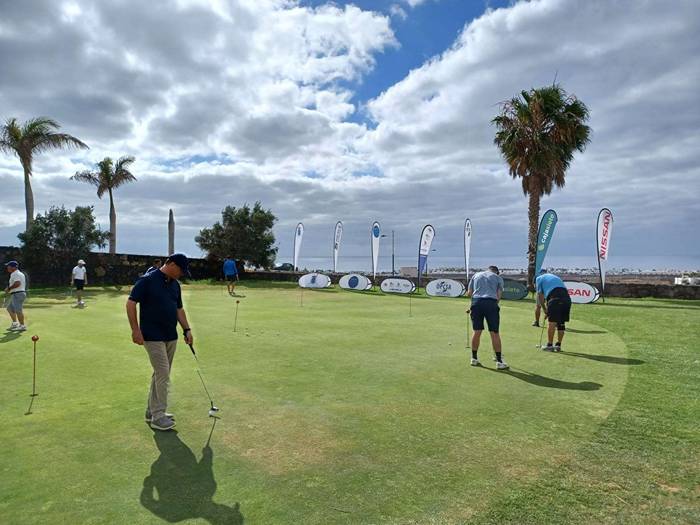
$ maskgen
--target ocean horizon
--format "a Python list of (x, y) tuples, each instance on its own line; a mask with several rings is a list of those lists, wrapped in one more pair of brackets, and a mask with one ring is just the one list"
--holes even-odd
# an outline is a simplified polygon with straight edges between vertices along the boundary
[[(672, 256), (619, 256), (610, 258), (607, 268), (607, 273), (679, 273), (700, 271), (700, 256)], [(598, 263), (594, 256), (559, 256), (553, 255), (545, 258), (544, 268), (587, 272), (598, 272)], [(527, 270), (527, 261), (525, 256), (496, 256), (492, 257), (470, 257), (470, 270), (484, 268), (493, 264), (504, 270)], [(341, 255), (338, 260), (337, 272), (358, 272), (367, 273), (372, 271), (371, 256), (361, 256)], [(464, 271), (464, 256), (435, 256), (428, 258), (428, 271)], [(300, 269), (323, 271), (333, 271), (333, 261), (331, 256), (321, 257), (306, 257), (302, 255), (297, 263)], [(396, 255), (394, 265), (397, 274), (401, 267), (417, 267), (417, 256), (400, 256)], [(392, 272), (391, 254), (378, 257), (378, 273)], [(278, 256), (275, 264), (292, 263), (292, 256)]]

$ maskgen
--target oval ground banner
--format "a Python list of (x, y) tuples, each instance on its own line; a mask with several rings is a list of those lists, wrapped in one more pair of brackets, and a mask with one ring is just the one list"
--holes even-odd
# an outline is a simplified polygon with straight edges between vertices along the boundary
[(564, 283), (568, 291), (570, 297), (573, 303), (582, 304), (593, 303), (600, 295), (598, 291), (594, 286), (581, 282), (577, 282), (565, 281)]
[(325, 288), (330, 286), (331, 282), (330, 278), (326, 275), (317, 273), (310, 273), (304, 275), (300, 277), (298, 282), (300, 287), (305, 288)]
[(521, 300), (527, 296), (528, 292), (526, 285), (522, 282), (509, 279), (504, 279), (504, 288), (502, 298), (506, 300)]
[(370, 289), (372, 286), (372, 281), (367, 277), (363, 275), (357, 274), (348, 274), (340, 278), (339, 285), (342, 289), (353, 290), (357, 290), (362, 291)]
[(396, 278), (390, 278), (382, 281), (380, 287), (383, 292), (388, 293), (395, 293), (408, 294), (414, 292), (416, 288), (415, 284), (411, 281), (406, 279)]
[(450, 279), (437, 279), (429, 282), (426, 286), (426, 293), (431, 296), (448, 297), (461, 297), (466, 291), (466, 286), (461, 282)]

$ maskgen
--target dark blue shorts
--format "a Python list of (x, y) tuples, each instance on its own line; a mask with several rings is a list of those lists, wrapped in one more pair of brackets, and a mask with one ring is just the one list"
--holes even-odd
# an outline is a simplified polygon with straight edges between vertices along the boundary
[(85, 281), (82, 279), (74, 279), (74, 283), (76, 290), (83, 290)]
[(500, 315), (500, 308), (497, 301), (494, 299), (478, 299), (471, 305), (471, 314), (472, 326), (475, 331), (480, 330), (484, 330), (484, 320), (486, 320), (489, 332), (499, 333)]
[(237, 280), (237, 274), (228, 274), (226, 275), (225, 276), (225, 280), (228, 281), (233, 282)]

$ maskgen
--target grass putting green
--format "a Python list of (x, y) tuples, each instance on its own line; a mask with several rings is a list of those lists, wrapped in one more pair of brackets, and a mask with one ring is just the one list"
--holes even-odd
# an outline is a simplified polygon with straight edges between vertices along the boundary
[[(221, 420), (207, 418), (208, 403), (188, 348), (181, 342), (173, 365), (170, 410), (176, 413), (178, 433), (155, 433), (142, 421), (151, 369), (144, 349), (131, 343), (124, 307), (128, 289), (89, 290), (86, 309), (71, 308), (71, 299), (57, 290), (35, 291), (26, 305), (29, 332), (0, 335), (2, 401), (0, 515), (5, 523), (197, 523), (302, 524), (615, 523), (700, 523), (700, 440), (698, 433), (700, 302), (608, 299), (606, 304), (575, 305), (562, 355), (536, 350), (541, 330), (531, 327), (533, 303), (529, 301), (501, 302), (504, 357), (512, 370), (495, 371), (489, 338), (482, 339), (479, 369), (467, 364), (465, 300), (416, 297), (410, 303), (406, 296), (326, 290), (303, 292), (289, 284), (253, 283), (236, 287), (241, 297), (228, 297), (223, 286), (188, 284), (182, 290), (204, 376), (220, 411)], [(37, 396), (28, 415), (32, 382), (32, 334), (38, 334)], [(240, 301), (235, 333), (236, 300)]]

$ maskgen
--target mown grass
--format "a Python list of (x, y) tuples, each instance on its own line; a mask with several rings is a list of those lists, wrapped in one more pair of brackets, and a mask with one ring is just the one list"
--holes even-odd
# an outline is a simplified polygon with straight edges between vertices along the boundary
[[(0, 335), (2, 399), (0, 513), (6, 523), (157, 523), (161, 522), (274, 524), (279, 523), (695, 523), (699, 521), (698, 370), (698, 302), (608, 300), (606, 304), (576, 306), (563, 355), (538, 352), (539, 329), (530, 327), (532, 302), (502, 303), (503, 353), (513, 370), (498, 373), (489, 358), (490, 344), (482, 343), (482, 368), (469, 368), (463, 300), (420, 298), (409, 303), (407, 297), (331, 290), (301, 292), (289, 284), (253, 283), (239, 286), (239, 298), (230, 298), (221, 286), (185, 285), (185, 300), (205, 378), (222, 412), (220, 421), (207, 418), (208, 403), (187, 348), (181, 344), (174, 362), (171, 407), (177, 414), (178, 433), (153, 433), (142, 420), (150, 369), (144, 349), (131, 344), (124, 309), (127, 289), (91, 290), (86, 310), (75, 310), (61, 289), (34, 292), (27, 306), (29, 333)], [(38, 393), (29, 416), (31, 384), (31, 340), (38, 333)], [(240, 301), (235, 333), (236, 300)]]

